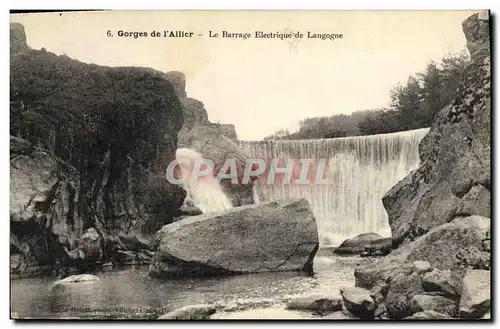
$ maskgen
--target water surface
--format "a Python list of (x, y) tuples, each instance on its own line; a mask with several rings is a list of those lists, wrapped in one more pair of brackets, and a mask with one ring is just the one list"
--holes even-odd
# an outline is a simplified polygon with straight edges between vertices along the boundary
[(314, 261), (314, 275), (294, 272), (285, 272), (265, 273), (206, 278), (165, 280), (148, 277), (148, 266), (127, 267), (106, 272), (93, 273), (102, 279), (98, 281), (54, 287), (55, 278), (44, 277), (17, 279), (11, 281), (11, 310), (14, 318), (40, 318), (47, 319), (75, 317), (89, 319), (101, 318), (108, 319), (124, 318), (141, 319), (155, 319), (160, 315), (186, 305), (205, 303), (220, 305), (223, 311), (230, 312), (266, 308), (283, 308), (286, 300), (298, 295), (323, 294), (338, 295), (340, 286), (354, 286), (354, 270), (356, 266), (375, 260), (354, 256), (347, 257), (334, 255), (331, 249), (321, 249)]

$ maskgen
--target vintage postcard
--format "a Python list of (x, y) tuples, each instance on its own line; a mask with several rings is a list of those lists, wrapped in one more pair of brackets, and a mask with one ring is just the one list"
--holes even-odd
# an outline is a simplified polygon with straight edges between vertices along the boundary
[(114, 11), (10, 12), (10, 319), (121, 320), (262, 320), (450, 320), (491, 319), (491, 101), (490, 12), (485, 10), (425, 11)]

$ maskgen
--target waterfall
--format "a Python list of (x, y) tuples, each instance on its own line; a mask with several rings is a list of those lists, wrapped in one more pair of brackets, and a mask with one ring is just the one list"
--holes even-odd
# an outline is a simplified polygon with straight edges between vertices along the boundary
[(240, 141), (239, 144), (243, 151), (252, 158), (269, 159), (328, 159), (327, 173), (332, 179), (332, 183), (323, 185), (313, 184), (300, 185), (276, 184), (267, 184), (257, 181), (254, 186), (255, 201), (264, 202), (285, 198), (304, 198), (309, 201), (317, 220), (321, 246), (338, 245), (344, 240), (362, 233), (373, 232), (389, 238), (391, 233), (387, 215), (382, 203), (382, 198), (385, 193), (412, 170), (418, 168), (420, 161), (418, 153), (419, 142), (428, 133), (429, 128), (415, 130), (386, 134), (328, 139), (257, 141)]
[(176, 159), (180, 166), (182, 186), (186, 191), (187, 193), (185, 201), (190, 201), (196, 206), (201, 209), (203, 213), (218, 212), (232, 208), (232, 204), (222, 190), (218, 180), (210, 173), (209, 175), (198, 177), (193, 181), (191, 180), (193, 171), (193, 165), (198, 161), (203, 162), (203, 156), (194, 150), (183, 148), (176, 151)]

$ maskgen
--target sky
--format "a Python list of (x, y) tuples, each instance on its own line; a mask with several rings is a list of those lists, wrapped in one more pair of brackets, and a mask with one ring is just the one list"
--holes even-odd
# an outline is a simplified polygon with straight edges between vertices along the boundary
[[(462, 21), (475, 12), (467, 11), (280, 11), (115, 11), (99, 12), (24, 14), (11, 15), (11, 22), (19, 22), (25, 26), (28, 45), (36, 50), (44, 47), (50, 52), (66, 55), (83, 62), (111, 66), (142, 66), (164, 71), (180, 71), (186, 74), (186, 89), (188, 96), (203, 101), (211, 122), (235, 124), (240, 140), (258, 140), (280, 129), (298, 130), (299, 121), (309, 117), (324, 116), (383, 107), (389, 103), (391, 89), (398, 83), (404, 83), (410, 75), (424, 70), (427, 63), (432, 60), (439, 61), (446, 53), (463, 51), (466, 45), (461, 25)], [(194, 32), (194, 38), (118, 37), (119, 30), (150, 33), (154, 31), (175, 30)], [(304, 38), (288, 40), (254, 38), (255, 31), (303, 33)], [(222, 31), (234, 33), (252, 33), (252, 39), (209, 38), (209, 30), (222, 36)], [(331, 33), (342, 34), (342, 39), (328, 40), (307, 37), (307, 31), (318, 34)], [(114, 37), (106, 36), (108, 29)]]

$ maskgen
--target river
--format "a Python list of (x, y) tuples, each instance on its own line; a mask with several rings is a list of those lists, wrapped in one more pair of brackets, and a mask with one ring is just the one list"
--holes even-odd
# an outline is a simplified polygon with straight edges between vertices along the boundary
[[(314, 275), (295, 272), (282, 272), (241, 275), (208, 278), (164, 280), (148, 277), (148, 266), (132, 266), (94, 273), (102, 280), (54, 287), (55, 278), (47, 277), (40, 277), (16, 279), (11, 281), (11, 313), (13, 318), (57, 319), (64, 318), (95, 319), (155, 319), (163, 314), (183, 306), (197, 304), (216, 304), (222, 308), (218, 318), (231, 318), (231, 315), (246, 310), (266, 309), (271, 310), (262, 317), (273, 317), (273, 310), (282, 310), (285, 302), (292, 297), (301, 295), (326, 294), (338, 295), (340, 286), (354, 286), (354, 269), (358, 266), (376, 260), (354, 256), (340, 256), (333, 254), (331, 248), (322, 248), (314, 259)], [(301, 312), (296, 312), (297, 317), (310, 318), (312, 314)]]

